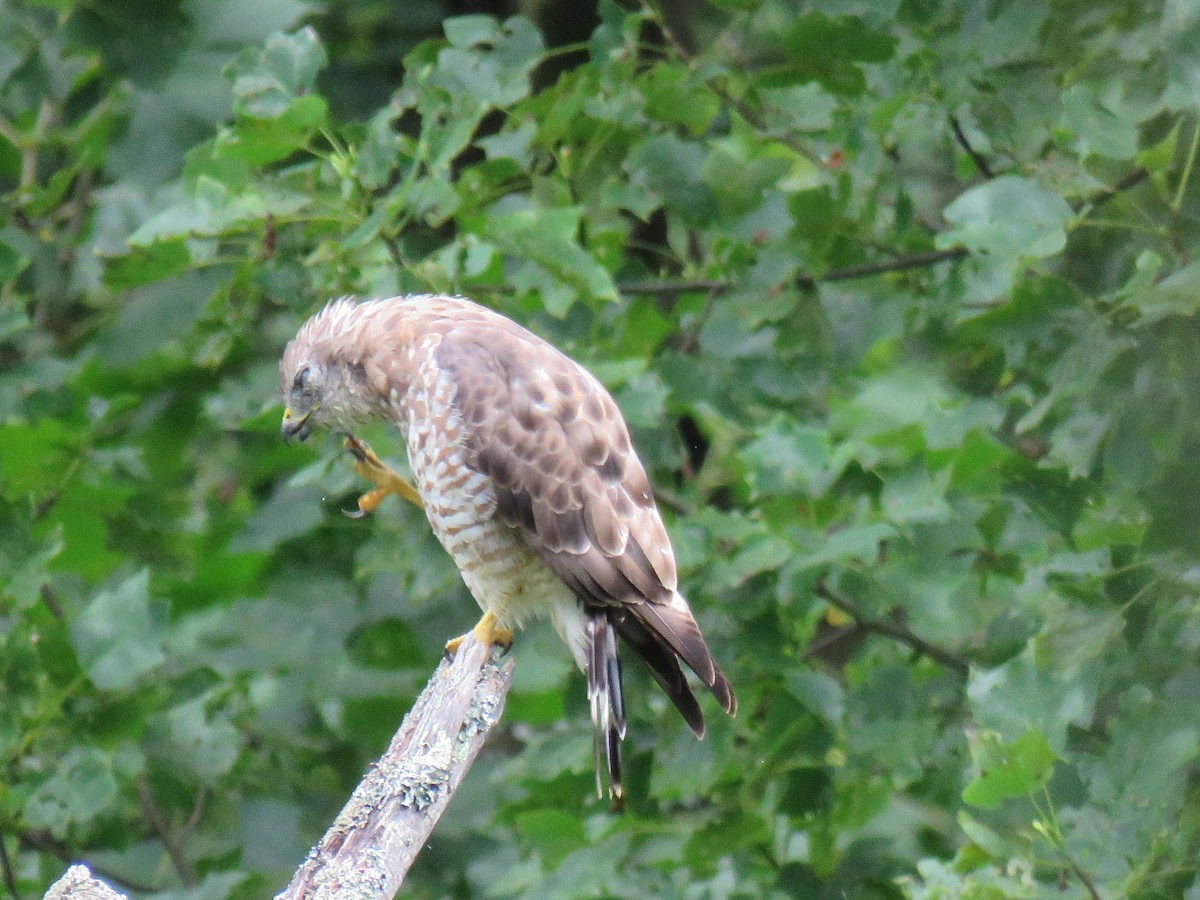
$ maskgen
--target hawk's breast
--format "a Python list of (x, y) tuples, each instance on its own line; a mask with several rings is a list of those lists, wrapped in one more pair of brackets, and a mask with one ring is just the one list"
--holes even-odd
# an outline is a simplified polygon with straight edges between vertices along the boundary
[(438, 334), (427, 334), (414, 346), (412, 378), (400, 417), (407, 425), (407, 446), (411, 470), (434, 533), (461, 572), (463, 580), (482, 609), (495, 612), (503, 624), (518, 625), (528, 618), (552, 613), (557, 605), (576, 601), (519, 534), (497, 517), (497, 493), (492, 478), (471, 465), (470, 429), (455, 401), (458, 391), (453, 376), (437, 364), (437, 349), (443, 338)]

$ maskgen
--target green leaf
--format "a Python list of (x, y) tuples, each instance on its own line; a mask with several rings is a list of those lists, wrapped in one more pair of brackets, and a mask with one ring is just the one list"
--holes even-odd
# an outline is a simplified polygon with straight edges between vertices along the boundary
[(798, 554), (795, 558), (795, 565), (802, 568), (810, 568), (841, 560), (870, 560), (878, 554), (881, 542), (896, 536), (897, 532), (893, 526), (883, 523), (874, 523), (861, 526), (853, 526), (835, 531), (807, 552)]
[(212, 298), (224, 275), (218, 268), (198, 271), (193, 270), (179, 276), (140, 287), (132, 293), (117, 318), (102, 334), (95, 343), (105, 364), (114, 368), (127, 368), (135, 365), (154, 353), (168, 346), (175, 346), (188, 332)]
[(351, 659), (364, 667), (388, 670), (408, 668), (415, 659), (420, 659), (422, 655), (419, 640), (411, 627), (402, 619), (390, 617), (357, 630), (347, 638), (347, 651)]
[(193, 261), (184, 239), (164, 239), (142, 246), (132, 246), (128, 252), (120, 255), (103, 257), (104, 273), (104, 283), (113, 290), (125, 290), (166, 280), (182, 274), (191, 266)]
[(244, 528), (231, 540), (228, 550), (233, 553), (261, 552), (270, 550), (282, 543), (309, 532), (322, 522), (325, 514), (322, 495), (314, 486), (283, 488), (276, 492), (269, 501), (262, 504), (247, 521)]
[(165, 632), (165, 623), (161, 606), (152, 600), (149, 591), (149, 570), (143, 569), (112, 589), (99, 593), (71, 625), (71, 634), (80, 663), (93, 683), (102, 690), (122, 690), (130, 687), (143, 675), (160, 665), (164, 660), (162, 649)]
[(16, 278), (25, 268), (29, 264), (29, 260), (21, 256), (18, 251), (4, 242), (0, 242), (0, 282), (9, 282)]
[(640, 86), (646, 101), (646, 114), (657, 120), (683, 125), (694, 134), (699, 134), (706, 130), (720, 109), (720, 101), (704, 84), (695, 84), (687, 71), (678, 65), (659, 64), (653, 67), (644, 77)]
[(943, 249), (961, 245), (974, 254), (1011, 262), (1024, 257), (1043, 258), (1059, 253), (1066, 244), (1066, 227), (1075, 215), (1065, 200), (1029, 179), (1013, 175), (1005, 175), (969, 189), (947, 207), (943, 214), (953, 227), (937, 236), (936, 245)]
[(576, 240), (582, 213), (580, 208), (569, 207), (557, 209), (528, 209), (488, 217), (485, 226), (485, 237), (507, 253), (525, 257), (536, 262), (555, 281), (560, 282), (562, 289), (543, 292), (542, 299), (547, 310), (557, 316), (563, 316), (575, 299), (590, 298), (615, 302), (618, 298), (611, 276)]
[(650, 138), (637, 144), (629, 156), (627, 163), (632, 183), (655, 195), (674, 213), (691, 223), (700, 224), (710, 220), (717, 210), (714, 192), (695, 175), (703, 165), (705, 152), (698, 144), (686, 142), (670, 134)]
[(72, 823), (87, 823), (103, 812), (116, 797), (118, 785), (108, 758), (95, 748), (72, 747), (61, 759), (56, 760), (55, 773), (40, 785), (24, 804), (25, 824), (35, 829), (48, 829), (58, 837), (63, 837)]
[(892, 474), (886, 482), (881, 498), (882, 511), (889, 521), (899, 524), (945, 521), (951, 517), (952, 511), (947, 501), (946, 494), (950, 478), (949, 469), (931, 475), (924, 467), (917, 466)]
[(544, 864), (551, 868), (557, 867), (566, 855), (584, 845), (586, 839), (582, 822), (575, 816), (564, 811), (549, 809), (539, 809), (520, 814), (516, 820), (516, 827), (524, 839), (537, 848)]
[(317, 74), (328, 64), (326, 53), (315, 31), (309, 26), (291, 34), (277, 33), (268, 38), (263, 49), (250, 48), (243, 52), (226, 70), (226, 75), (232, 78), (236, 109), (240, 115), (264, 119), (279, 118), (289, 111), (296, 100), (314, 89)]
[(1063, 110), (1062, 127), (1075, 134), (1077, 148), (1081, 156), (1096, 155), (1123, 160), (1132, 158), (1137, 152), (1137, 125), (1126, 117), (1119, 116), (1102, 105), (1093, 89), (1081, 84), (1071, 86), (1062, 96)]
[(47, 419), (36, 424), (14, 421), (0, 425), (0, 487), (5, 498), (16, 501), (29, 495), (42, 495), (58, 487), (78, 450), (82, 435), (59, 420)]
[(447, 40), (453, 47), (472, 48), (487, 44), (493, 44), (503, 37), (499, 22), (494, 16), (480, 14), (474, 14), (448, 18), (441, 24)]
[(1006, 800), (1028, 796), (1048, 783), (1058, 758), (1042, 734), (1031, 729), (1011, 743), (1005, 743), (997, 733), (984, 731), (969, 737), (972, 759), (979, 774), (963, 791), (963, 800), (972, 805), (992, 810)]
[(35, 549), (23, 547), (19, 557), (13, 558), (17, 554), (6, 554), (0, 551), (0, 560), (6, 560), (5, 571), (0, 577), (0, 582), (6, 593), (12, 597), (18, 608), (28, 608), (43, 599), (42, 589), (50, 580), (48, 569), (51, 562), (63, 552), (63, 528), (54, 529)]
[(429, 82), (442, 88), (454, 97), (472, 98), (486, 105), (507, 106), (517, 102), (528, 94), (530, 89), (529, 76), (542, 57), (544, 46), (538, 29), (525, 18), (517, 16), (507, 19), (502, 26), (490, 16), (474, 15), (447, 20), (444, 26), (451, 46), (438, 52), (436, 69), (428, 74)]
[(1000, 734), (1002, 740), (1013, 741), (1027, 731), (1037, 730), (1056, 753), (1066, 752), (1067, 730), (1072, 723), (1085, 724), (1091, 715), (1098, 685), (1085, 668), (1047, 669), (1045, 663), (1039, 666), (1035, 648), (1032, 643), (1018, 656), (992, 669), (972, 669), (966, 690), (974, 719), (983, 728)]
[(781, 37), (789, 62), (775, 73), (776, 81), (782, 83), (786, 77), (796, 81), (818, 81), (831, 91), (848, 94), (859, 94), (866, 88), (866, 78), (857, 62), (882, 62), (892, 57), (897, 40), (887, 33), (870, 28), (860, 18), (852, 16), (829, 17), (817, 11), (794, 17)]
[(230, 770), (236, 760), (244, 742), (243, 736), (225, 716), (210, 717), (206, 712), (204, 698), (198, 698), (170, 710), (166, 717), (165, 745), (159, 751), (172, 767), (184, 767), (204, 783), (213, 784)]
[(1171, 316), (1190, 317), (1200, 311), (1200, 290), (1197, 286), (1197, 279), (1200, 275), (1200, 263), (1190, 263), (1152, 286), (1137, 277), (1145, 270), (1149, 270), (1148, 277), (1152, 278), (1158, 267), (1153, 256), (1139, 256), (1138, 270), (1122, 290), (1128, 294), (1131, 305), (1141, 313), (1140, 324), (1152, 325)]
[(826, 430), (800, 424), (778, 415), (759, 431), (759, 436), (740, 451), (740, 456), (748, 467), (747, 479), (757, 496), (799, 495), (817, 497), (824, 494), (849, 461), (849, 446), (843, 444), (835, 454)]

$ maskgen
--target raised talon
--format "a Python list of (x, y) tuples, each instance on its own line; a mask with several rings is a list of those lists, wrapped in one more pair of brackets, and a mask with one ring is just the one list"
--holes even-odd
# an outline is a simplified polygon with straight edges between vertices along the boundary
[(473, 635), (479, 642), (489, 646), (498, 646), (502, 649), (502, 653), (507, 653), (511, 648), (514, 638), (514, 633), (512, 629), (498, 625), (494, 613), (488, 610), (481, 618), (471, 631), (447, 642), (445, 646), (445, 652), (447, 659), (452, 658), (468, 635)]
[(360, 496), (357, 502), (358, 510), (345, 511), (350, 518), (359, 518), (368, 513), (374, 512), (386, 497), (393, 494), (424, 508), (419, 494), (413, 485), (383, 462), (366, 443), (353, 436), (348, 436), (344, 442), (344, 447), (356, 458), (353, 467), (355, 472), (365, 479), (374, 483), (377, 487)]
[(352, 435), (347, 435), (343, 443), (344, 448), (354, 456), (357, 461), (365, 463), (368, 459), (368, 454), (372, 452), (368, 446), (362, 441)]

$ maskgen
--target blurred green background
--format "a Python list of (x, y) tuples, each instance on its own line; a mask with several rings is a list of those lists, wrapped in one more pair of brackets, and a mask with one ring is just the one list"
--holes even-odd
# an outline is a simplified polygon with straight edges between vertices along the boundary
[[(0, 885), (34, 898), (74, 860), (86, 860), (121, 889), (148, 897), (260, 898), (279, 890), (383, 747), (452, 636), (471, 625), (477, 611), (419, 513), (392, 501), (365, 522), (342, 516), (361, 487), (334, 438), (287, 448), (278, 438), (277, 357), (299, 323), (332, 296), (458, 291), (510, 314), (591, 367), (614, 390), (662, 497), (691, 604), (742, 700), (734, 721), (705, 699), (710, 734), (698, 743), (638, 666), (627, 666), (629, 812), (613, 817), (594, 796), (584, 682), (546, 627), (521, 634), (509, 711), (406, 883), (411, 897), (1200, 898), (1200, 418), (1200, 190), (1200, 9), (1193, 3), (1060, 0), (743, 0), (578, 3), (8, 0), (0, 16)], [(398, 463), (399, 446), (383, 428), (363, 436)]]

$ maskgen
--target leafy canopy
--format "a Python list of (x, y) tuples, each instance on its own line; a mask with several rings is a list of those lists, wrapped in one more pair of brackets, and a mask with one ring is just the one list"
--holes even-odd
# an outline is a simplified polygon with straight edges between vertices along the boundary
[[(740, 695), (742, 713), (696, 743), (641, 671), (630, 670), (629, 813), (613, 818), (593, 799), (583, 682), (546, 629), (522, 634), (504, 737), (479, 762), (410, 879), (415, 896), (998, 897), (1200, 897), (1198, 544), (1200, 303), (1195, 57), (1200, 17), (1188, 4), (723, 1), (711, 7), (600, 4), (579, 43), (551, 45), (579, 13), (445, 18), (436, 4), (136, 3), (12, 3), (0, 12), (0, 706), (0, 867), (8, 884), (31, 896), (80, 857), (126, 886), (210, 897), (263, 897), (282, 884), (391, 733), (450, 635), (468, 627), (474, 606), (418, 513), (395, 504), (364, 523), (340, 515), (359, 488), (334, 443), (288, 448), (277, 439), (276, 358), (299, 322), (330, 296), (459, 291), (505, 311), (590, 365), (617, 395), (670, 516), (685, 588)], [(365, 437), (398, 453), (385, 429)]]

